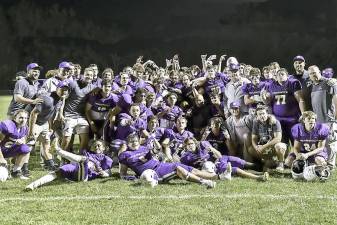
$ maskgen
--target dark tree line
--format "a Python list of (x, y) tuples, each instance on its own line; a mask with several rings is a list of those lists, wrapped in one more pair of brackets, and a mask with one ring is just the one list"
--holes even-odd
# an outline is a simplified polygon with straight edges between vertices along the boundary
[(314, 1), (296, 0), (243, 1), (215, 0), (157, 1), (153, 0), (143, 1), (124, 0), (102, 1), (76, 0), (62, 1), (3, 0), (0, 5), (0, 62), (1, 78), (0, 89), (7, 89), (17, 71), (24, 70), (27, 63), (37, 61), (47, 69), (51, 69), (63, 60), (67, 60), (79, 63), (85, 66), (91, 63), (96, 63), (102, 67), (110, 66), (117, 70), (128, 64), (133, 64), (138, 55), (152, 58), (160, 64), (164, 63), (165, 59), (176, 53), (180, 54), (182, 62), (188, 65), (200, 63), (200, 53), (236, 55), (240, 61), (261, 67), (273, 61), (278, 61), (287, 68), (291, 67), (291, 60), (294, 55), (301, 54), (306, 57), (308, 64), (316, 64), (323, 67), (336, 66), (337, 49), (336, 40), (337, 6), (334, 0)]

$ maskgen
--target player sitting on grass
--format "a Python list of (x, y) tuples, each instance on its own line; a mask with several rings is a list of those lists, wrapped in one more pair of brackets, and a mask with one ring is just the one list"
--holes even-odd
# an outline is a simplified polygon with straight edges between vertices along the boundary
[(181, 163), (198, 168), (202, 168), (207, 161), (211, 161), (215, 162), (215, 168), (214, 173), (220, 174), (227, 169), (227, 165), (231, 163), (232, 169), (232, 173), (244, 178), (248, 178), (255, 179), (261, 181), (267, 181), (269, 176), (269, 175), (266, 171), (263, 175), (259, 176), (249, 172), (244, 171), (243, 169), (252, 169), (256, 167), (254, 164), (233, 156), (222, 155), (218, 150), (212, 147), (210, 143), (206, 141), (202, 141), (199, 143), (194, 137), (185, 139), (184, 143), (183, 148), (184, 153), (182, 155), (180, 159)]
[(180, 163), (166, 163), (160, 162), (152, 157), (150, 150), (146, 147), (140, 145), (139, 138), (136, 134), (130, 134), (127, 139), (127, 145), (122, 145), (118, 154), (120, 165), (120, 174), (121, 178), (127, 177), (127, 169), (130, 168), (139, 176), (146, 170), (150, 169), (155, 171), (159, 179), (164, 182), (168, 181), (173, 178), (177, 176), (181, 179), (207, 186), (209, 188), (214, 188), (216, 184), (213, 180), (221, 178), (230, 177), (226, 174), (231, 173), (231, 168), (229, 163), (226, 169), (220, 176), (218, 175), (199, 170), (189, 166), (184, 165)]
[(106, 177), (110, 176), (110, 171), (113, 162), (111, 158), (103, 154), (106, 146), (102, 140), (97, 140), (93, 142), (89, 151), (83, 151), (84, 155), (78, 155), (65, 151), (58, 147), (56, 148), (57, 154), (71, 162), (60, 167), (56, 172), (52, 172), (46, 175), (26, 186), (25, 190), (33, 190), (45, 184), (49, 183), (58, 178), (64, 178), (73, 181), (86, 181), (101, 177)]

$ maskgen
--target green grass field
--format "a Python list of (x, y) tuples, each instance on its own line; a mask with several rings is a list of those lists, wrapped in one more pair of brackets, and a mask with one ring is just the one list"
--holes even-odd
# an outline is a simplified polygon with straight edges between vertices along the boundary
[[(101, 179), (83, 183), (56, 182), (38, 189), (33, 192), (23, 192), (24, 187), (31, 181), (13, 179), (0, 184), (0, 224), (128, 224), (132, 225), (139, 224), (336, 224), (337, 216), (336, 176), (334, 175), (327, 183), (314, 183), (296, 182), (288, 178), (280, 177), (272, 177), (268, 183), (261, 183), (250, 180), (235, 178), (231, 182), (219, 181), (215, 189), (208, 189), (199, 185), (176, 180), (172, 181), (168, 184), (158, 186), (153, 189), (149, 187), (141, 186), (134, 182), (121, 181), (114, 177), (106, 179)], [(37, 153), (33, 153), (30, 168), (35, 179), (47, 173), (40, 168)], [(0, 116), (1, 120), (5, 119), (10, 97), (0, 97)]]

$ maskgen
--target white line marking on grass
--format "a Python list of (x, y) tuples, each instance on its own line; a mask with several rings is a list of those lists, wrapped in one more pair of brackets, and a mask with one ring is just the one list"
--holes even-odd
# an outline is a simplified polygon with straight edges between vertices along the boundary
[(269, 194), (265, 195), (261, 194), (229, 194), (219, 195), (213, 194), (215, 195), (158, 195), (160, 196), (136, 195), (125, 196), (119, 195), (113, 195), (91, 196), (57, 196), (35, 197), (20, 197), (4, 198), (0, 199), (0, 202), (21, 201), (28, 201), (26, 202), (35, 201), (86, 201), (109, 200), (113, 199), (146, 200), (159, 199), (178, 200), (182, 200), (198, 198), (221, 199), (259, 198), (262, 199), (283, 199), (288, 200), (292, 199), (315, 200), (328, 200), (335, 201), (337, 200), (337, 196), (321, 195), (273, 195)]

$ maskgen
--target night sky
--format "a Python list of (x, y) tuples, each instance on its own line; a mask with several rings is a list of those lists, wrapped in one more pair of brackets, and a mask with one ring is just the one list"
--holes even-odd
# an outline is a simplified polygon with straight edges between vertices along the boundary
[(7, 0), (0, 3), (0, 39), (1, 77), (5, 81), (0, 84), (0, 89), (6, 89), (17, 71), (24, 70), (28, 63), (35, 61), (44, 66), (45, 71), (55, 68), (60, 61), (66, 60), (79, 63), (84, 67), (91, 63), (99, 64), (101, 71), (108, 66), (117, 70), (126, 65), (133, 65), (138, 55), (144, 55), (145, 60), (151, 58), (159, 65), (164, 65), (166, 58), (170, 58), (178, 52), (182, 65), (200, 64), (200, 54), (234, 55), (242, 62), (261, 67), (273, 61), (277, 61), (292, 72), (292, 58), (299, 53), (305, 57), (308, 65), (315, 64), (322, 68), (329, 67), (336, 68), (337, 48), (336, 42), (337, 14), (336, 1), (330, 0), (317, 1), (297, 0), (188, 0), (184, 1), (180, 0), (162, 1), (154, 0), (134, 1), (136, 0), (110, 1), (55, 1), (13, 1)]

